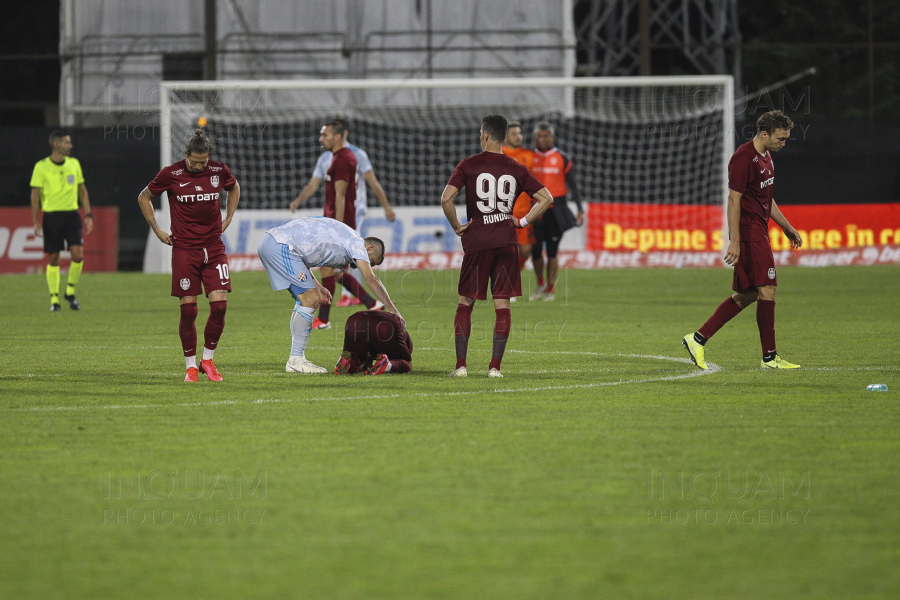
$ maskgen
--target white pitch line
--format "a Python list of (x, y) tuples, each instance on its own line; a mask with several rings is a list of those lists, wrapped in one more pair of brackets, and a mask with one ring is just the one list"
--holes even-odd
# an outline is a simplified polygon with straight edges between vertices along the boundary
[[(259, 399), (252, 401), (227, 401), (193, 402), (161, 404), (89, 406), (65, 406), (14, 408), (9, 410), (32, 412), (46, 411), (112, 410), (218, 406), (223, 405), (250, 405), (254, 404), (335, 401), (366, 399), (378, 399), (401, 398), (402, 394), (381, 394), (377, 395), (347, 396), (334, 396), (309, 399)], [(720, 371), (721, 367), (713, 363), (708, 363), (709, 370), (693, 370), (688, 373), (670, 376), (579, 384), (548, 386), (507, 388), (487, 390), (451, 391), (446, 392), (416, 393), (415, 397), (448, 397), (487, 394), (529, 393), (542, 391), (588, 389), (637, 383), (636, 384), (687, 379), (712, 374)], [(615, 355), (590, 352), (577, 353), (560, 351), (556, 352), (517, 351), (523, 353), (550, 354), (581, 354), (599, 356), (619, 356), (637, 358), (644, 358), (692, 364), (689, 359), (664, 356), (628, 354), (619, 354)]]

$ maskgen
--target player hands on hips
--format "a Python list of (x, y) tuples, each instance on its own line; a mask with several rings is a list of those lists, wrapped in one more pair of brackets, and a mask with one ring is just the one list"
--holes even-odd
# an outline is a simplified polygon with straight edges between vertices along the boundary
[[(172, 296), (180, 298), (179, 334), (182, 344), (186, 368), (185, 382), (197, 382), (199, 373), (205, 373), (210, 381), (223, 381), (213, 360), (224, 326), (228, 294), (231, 290), (229, 266), (221, 236), (230, 224), (240, 199), (240, 186), (225, 163), (209, 160), (214, 147), (202, 129), (196, 129), (184, 151), (185, 159), (163, 168), (140, 194), (138, 200), (142, 212), (161, 243), (172, 246)], [(204, 332), (204, 348), (200, 365), (196, 360), (197, 335), (195, 321), (198, 313), (197, 298), (204, 289), (209, 301), (209, 313)], [(171, 220), (171, 233), (164, 232), (156, 222), (152, 200), (167, 191)], [(221, 212), (221, 193), (227, 192), (226, 216), (223, 221)]]
[(727, 212), (730, 239), (724, 259), (734, 270), (732, 289), (734, 293), (717, 307), (713, 314), (698, 331), (684, 336), (682, 343), (689, 353), (691, 359), (700, 369), (707, 369), (704, 353), (705, 344), (718, 330), (750, 304), (757, 302), (756, 318), (762, 349), (761, 367), (765, 369), (799, 369), (799, 365), (784, 360), (777, 354), (775, 338), (775, 295), (777, 284), (775, 264), (768, 235), (768, 223), (770, 218), (780, 226), (789, 240), (792, 248), (800, 248), (802, 241), (798, 232), (790, 224), (778, 207), (774, 199), (774, 166), (772, 154), (784, 147), (794, 123), (779, 110), (764, 113), (757, 121), (757, 135), (735, 151), (729, 163), (729, 192)]
[[(553, 200), (548, 190), (522, 165), (502, 152), (502, 146), (507, 134), (508, 122), (502, 115), (490, 115), (483, 118), (480, 131), (481, 153), (465, 159), (458, 164), (442, 194), (441, 205), (446, 217), (456, 233), (461, 237), (464, 253), (458, 289), (459, 297), (454, 324), (457, 363), (450, 377), (467, 377), (467, 353), (473, 307), (476, 300), (486, 300), (489, 283), (493, 298), (496, 316), (493, 339), (492, 357), (488, 369), (488, 377), (502, 377), (500, 367), (511, 328), (510, 299), (521, 295), (521, 285), (516, 230), (533, 222), (545, 212)], [(524, 217), (517, 219), (511, 215), (516, 198), (523, 191), (538, 201)], [(461, 188), (466, 188), (466, 224), (460, 224), (454, 202)]]
[(327, 369), (314, 364), (305, 357), (316, 309), (331, 304), (333, 293), (315, 279), (311, 271), (314, 267), (354, 265), (360, 271), (373, 294), (394, 317), (399, 331), (405, 331), (405, 322), (381, 282), (371, 269), (384, 261), (384, 242), (372, 236), (364, 239), (348, 225), (326, 217), (308, 217), (295, 220), (268, 230), (259, 243), (258, 254), (269, 277), (273, 291), (288, 290), (295, 303), (290, 322), (292, 344), (289, 358), (284, 370), (294, 373), (327, 373)]

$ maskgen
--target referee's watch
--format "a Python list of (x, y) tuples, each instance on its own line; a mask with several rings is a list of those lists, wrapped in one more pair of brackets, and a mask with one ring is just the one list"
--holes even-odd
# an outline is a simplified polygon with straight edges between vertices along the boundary
[(85, 216), (85, 218), (93, 218), (93, 214), (91, 213), (86, 213)]

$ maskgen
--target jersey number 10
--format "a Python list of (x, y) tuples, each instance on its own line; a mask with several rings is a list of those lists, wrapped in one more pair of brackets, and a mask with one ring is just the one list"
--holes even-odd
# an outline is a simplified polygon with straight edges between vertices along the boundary
[(504, 175), (497, 179), (489, 173), (483, 173), (478, 176), (476, 183), (476, 195), (482, 200), (475, 204), (482, 213), (492, 213), (498, 210), (503, 213), (511, 213), (516, 196), (516, 179), (509, 175)]

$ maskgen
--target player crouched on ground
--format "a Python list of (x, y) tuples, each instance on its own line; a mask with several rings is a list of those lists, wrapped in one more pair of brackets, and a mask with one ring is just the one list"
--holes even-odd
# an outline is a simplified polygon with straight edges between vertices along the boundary
[(369, 375), (376, 375), (389, 373), (398, 374), (409, 373), (411, 369), (411, 357), (413, 346), (410, 336), (397, 316), (380, 310), (371, 310), (356, 312), (346, 321), (343, 350), (333, 373), (343, 375), (364, 372)]

